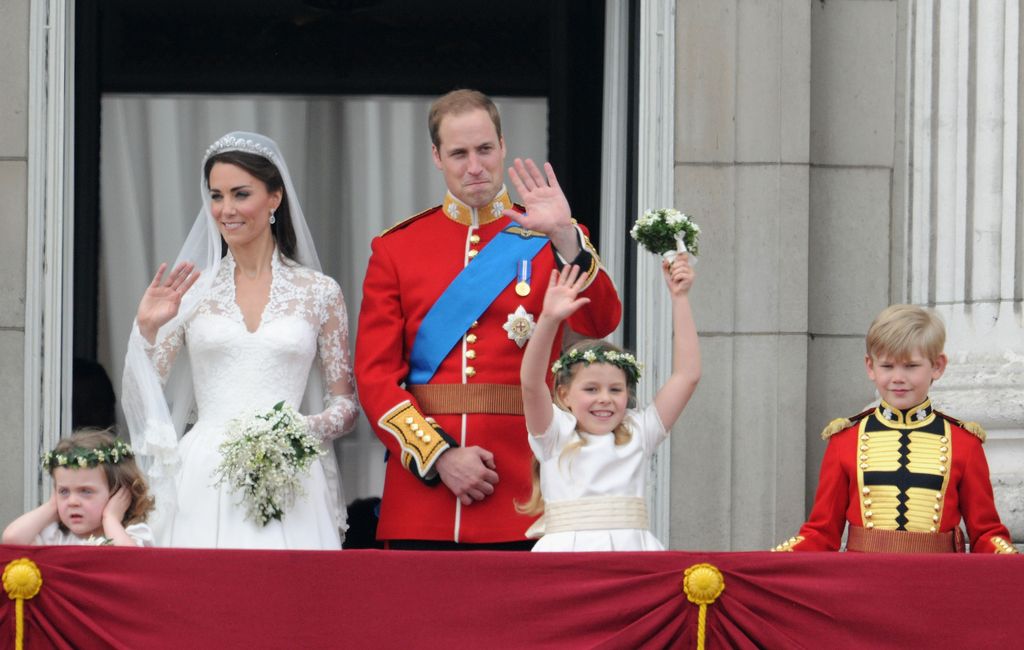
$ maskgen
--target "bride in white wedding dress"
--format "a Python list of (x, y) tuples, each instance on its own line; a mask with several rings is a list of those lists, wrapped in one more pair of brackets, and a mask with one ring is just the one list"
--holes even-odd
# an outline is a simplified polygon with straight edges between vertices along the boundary
[(358, 414), (348, 341), (348, 320), (339, 284), (323, 274), (283, 156), (274, 141), (255, 133), (235, 132), (218, 139), (204, 155), (202, 179), (203, 207), (172, 270), (165, 276), (167, 264), (161, 265), (140, 303), (128, 348), (122, 398), (133, 445), (148, 471), (157, 503), (156, 534), (164, 545), (191, 547), (308, 549), (339, 549), (345, 527), (343, 498), (333, 452), (312, 465), (302, 482), (302, 492), (281, 519), (262, 526), (248, 519), (240, 494), (216, 483), (215, 470), (221, 460), (220, 448), (228, 421), (268, 410), (282, 400), (304, 413), (309, 430), (330, 451), (330, 441), (353, 428)]

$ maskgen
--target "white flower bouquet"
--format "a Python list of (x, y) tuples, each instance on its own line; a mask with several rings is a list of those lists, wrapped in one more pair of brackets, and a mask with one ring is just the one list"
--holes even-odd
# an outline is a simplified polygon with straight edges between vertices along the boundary
[(655, 210), (647, 210), (636, 222), (630, 232), (631, 236), (642, 246), (649, 251), (662, 256), (671, 262), (677, 252), (688, 252), (692, 257), (699, 254), (698, 244), (700, 228), (689, 216), (671, 208), (663, 208)]
[(100, 546), (113, 546), (114, 544), (113, 539), (103, 536), (99, 536), (91, 535), (83, 541), (81, 545)]
[(215, 472), (217, 486), (226, 484), (235, 491), (241, 492), (248, 518), (264, 527), (271, 519), (280, 520), (293, 504), (297, 495), (303, 494), (301, 479), (315, 460), (324, 453), (317, 439), (310, 434), (301, 415), (283, 402), (279, 402), (268, 412), (258, 413), (228, 422), (228, 437), (219, 447), (222, 459)]

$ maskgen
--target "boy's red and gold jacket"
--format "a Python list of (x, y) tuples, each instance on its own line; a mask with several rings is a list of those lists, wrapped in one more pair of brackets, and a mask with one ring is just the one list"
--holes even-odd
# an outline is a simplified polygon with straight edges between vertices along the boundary
[(982, 446), (985, 433), (975, 424), (966, 425), (934, 410), (928, 400), (904, 412), (885, 403), (850, 420), (835, 420), (821, 435), (828, 440), (812, 512), (796, 536), (775, 547), (777, 551), (838, 550), (847, 521), (860, 540), (871, 539), (872, 531), (903, 531), (922, 534), (954, 533), (963, 519), (972, 552), (1016, 553), (1007, 529), (1002, 523), (995, 507), (987, 462)]
[[(389, 452), (378, 529), (378, 539), (442, 540), (475, 543), (522, 541), (534, 518), (516, 513), (514, 501), (528, 501), (531, 491), (531, 454), (521, 405), (520, 368), (528, 331), (540, 313), (551, 271), (557, 267), (551, 244), (545, 244), (508, 285), (503, 288), (474, 323), (467, 327), (426, 384), (409, 385), (410, 352), (424, 318), (457, 275), (511, 222), (500, 211), (513, 206), (504, 190), (489, 209), (472, 210), (449, 194), (444, 204), (407, 220), (374, 239), (363, 290), (356, 349), (355, 369), (362, 407)], [(481, 446), (494, 454), (499, 481), (492, 496), (464, 507), (448, 488), (438, 482), (434, 463), (446, 449), (455, 446)], [(618, 325), (622, 307), (612, 282), (580, 228), (581, 245), (592, 254), (584, 271), (590, 278), (582, 294), (592, 301), (573, 315), (567, 324), (588, 337), (604, 337)], [(560, 332), (552, 352), (552, 361), (561, 341)], [(529, 284), (528, 292), (519, 287), (520, 281)], [(468, 406), (451, 407), (460, 401)]]

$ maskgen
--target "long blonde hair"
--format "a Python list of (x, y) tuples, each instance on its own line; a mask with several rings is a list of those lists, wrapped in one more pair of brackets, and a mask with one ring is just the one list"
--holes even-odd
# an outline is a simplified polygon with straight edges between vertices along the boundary
[[(563, 402), (563, 396), (575, 379), (580, 366), (587, 363), (582, 359), (573, 363), (563, 363), (554, 374), (554, 382), (552, 396), (554, 404), (564, 411), (572, 412)], [(514, 502), (516, 511), (522, 514), (534, 516), (542, 514), (544, 510), (544, 502), (540, 484), (540, 463), (535, 456), (532, 462), (532, 492), (526, 503)], [(584, 339), (571, 346), (566, 352), (577, 351), (582, 354), (590, 350), (597, 352), (610, 352), (623, 353), (622, 349), (604, 340)], [(578, 421), (574, 439), (559, 453), (559, 464), (568, 460), (570, 472), (572, 459), (587, 442), (580, 434)], [(612, 431), (615, 446), (625, 445), (632, 438), (632, 433), (623, 419)], [(624, 371), (627, 381), (628, 396), (627, 405), (630, 409), (636, 406), (636, 382)]]

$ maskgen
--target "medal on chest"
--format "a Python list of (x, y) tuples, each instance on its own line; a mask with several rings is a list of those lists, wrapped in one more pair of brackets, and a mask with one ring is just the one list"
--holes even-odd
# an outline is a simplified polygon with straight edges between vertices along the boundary
[(530, 286), (531, 272), (531, 267), (530, 260), (522, 259), (517, 266), (517, 282), (515, 286), (515, 293), (521, 297), (527, 297), (531, 290)]

